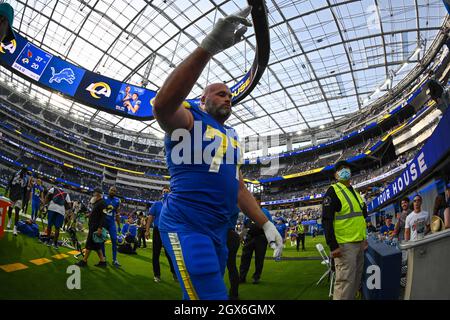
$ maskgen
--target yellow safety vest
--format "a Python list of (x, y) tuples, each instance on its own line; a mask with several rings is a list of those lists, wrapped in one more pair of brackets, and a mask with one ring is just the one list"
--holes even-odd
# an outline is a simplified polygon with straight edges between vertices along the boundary
[(335, 215), (333, 223), (336, 239), (338, 243), (345, 243), (362, 241), (366, 239), (366, 225), (362, 210), (364, 202), (359, 193), (355, 191), (356, 196), (343, 184), (339, 182), (332, 185), (337, 196), (341, 203), (341, 210), (335, 213)]
[(303, 234), (304, 232), (304, 227), (301, 222), (297, 225), (297, 233), (299, 234)]

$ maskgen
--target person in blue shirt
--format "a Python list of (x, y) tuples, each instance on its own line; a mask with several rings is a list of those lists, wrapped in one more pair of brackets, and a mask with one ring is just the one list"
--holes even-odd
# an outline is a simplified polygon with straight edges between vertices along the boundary
[[(287, 228), (285, 219), (282, 217), (280, 216), (274, 219), (275, 225), (276, 228), (280, 235), (282, 239), (283, 243), (285, 243), (287, 236), (287, 232), (288, 228)], [(280, 253), (276, 258), (275, 256), (275, 261), (280, 261), (281, 259), (281, 251)]]
[[(120, 215), (118, 214), (121, 202), (121, 200), (116, 196), (117, 192), (117, 188), (114, 186), (109, 187), (108, 195), (103, 195), (103, 199), (106, 205), (105, 214), (106, 212), (105, 224), (105, 228), (107, 229), (111, 239), (113, 260), (113, 264), (116, 268), (121, 266), (117, 259), (117, 231), (116, 222), (120, 223)], [(103, 242), (102, 247), (102, 253), (106, 258), (105, 251), (105, 247)]]
[(380, 233), (383, 235), (388, 236), (392, 236), (393, 233), (395, 229), (395, 225), (393, 223), (392, 225), (392, 220), (390, 216), (387, 216), (385, 220), (385, 225), (383, 225), (380, 229)]
[(287, 228), (285, 220), (281, 217), (279, 217), (273, 220), (275, 220), (275, 226), (277, 230), (280, 234), (283, 240), (283, 242), (285, 242), (287, 235)]
[(123, 249), (119, 252), (123, 253), (132, 254), (136, 254), (136, 250), (138, 245), (137, 236), (138, 228), (137, 230), (137, 225), (134, 220), (132, 216), (130, 216), (127, 221), (123, 224), (121, 232), (121, 237), (123, 237), (125, 245), (120, 248)]
[(37, 179), (35, 183), (33, 183), (32, 188), (32, 202), (31, 221), (36, 222), (41, 203), (43, 199), (43, 194), (44, 188), (43, 188), (41, 179)]
[[(164, 200), (166, 199), (171, 189), (167, 186), (164, 186), (162, 190), (162, 195), (160, 200), (155, 202), (150, 208), (148, 217), (147, 218), (145, 237), (149, 240), (150, 232), (150, 227), (153, 223), (152, 248), (152, 264), (153, 268), (154, 280), (157, 284), (161, 281), (160, 262), (160, 256), (163, 244), (162, 243), (160, 232), (158, 227), (159, 225), (159, 219)], [(177, 282), (177, 277), (174, 269), (172, 261), (166, 250), (164, 250), (166, 256), (169, 264), (173, 279)]]
[(163, 204), (159, 222), (159, 228), (163, 244), (172, 259), (182, 290), (184, 299), (228, 300), (227, 290), (223, 279), (228, 254), (227, 243), (228, 224), (238, 204), (241, 211), (262, 227), (272, 248), (277, 250), (281, 245), (281, 238), (273, 225), (262, 212), (252, 195), (247, 189), (239, 169), (241, 162), (241, 148), (235, 130), (224, 123), (231, 115), (232, 92), (224, 83), (211, 84), (206, 86), (200, 100), (200, 106), (184, 102), (189, 93), (197, 82), (203, 70), (215, 54), (233, 45), (245, 32), (245, 28), (238, 28), (240, 24), (252, 25), (246, 18), (251, 10), (250, 6), (237, 14), (220, 19), (212, 30), (195, 50), (179, 65), (173, 70), (158, 92), (153, 102), (153, 113), (161, 128), (166, 132), (165, 141), (166, 157), (170, 175), (171, 192)]

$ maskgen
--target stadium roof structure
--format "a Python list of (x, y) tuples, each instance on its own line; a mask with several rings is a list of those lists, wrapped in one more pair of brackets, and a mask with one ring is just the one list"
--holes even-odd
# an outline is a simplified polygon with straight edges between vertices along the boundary
[[(251, 94), (235, 107), (228, 124), (234, 126), (241, 137), (305, 131), (333, 122), (363, 109), (403, 79), (415, 66), (430, 46), (444, 22), (447, 12), (441, 0), (267, 0), (271, 45), (271, 53), (268, 66), (262, 78)], [(138, 84), (148, 81), (147, 89), (157, 90), (169, 74), (200, 42), (212, 28), (215, 21), (246, 6), (247, 2), (242, 0), (155, 0), (88, 0), (19, 0), (9, 1), (15, 10), (14, 29), (45, 50), (84, 68), (118, 80)], [(39, 87), (2, 68), (0, 77), (39, 100), (57, 107), (59, 111), (81, 122), (104, 128), (121, 128), (147, 135), (161, 136), (162, 131), (155, 120), (142, 122), (109, 114), (66, 99)], [(236, 83), (250, 67), (255, 53), (255, 38), (251, 27), (244, 41), (214, 57), (196, 84), (190, 98), (198, 97), (207, 83), (224, 82), (230, 86)]]

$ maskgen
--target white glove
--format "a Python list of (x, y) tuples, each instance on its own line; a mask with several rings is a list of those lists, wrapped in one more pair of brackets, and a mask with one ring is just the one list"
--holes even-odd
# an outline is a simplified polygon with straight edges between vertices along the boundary
[(283, 246), (283, 242), (281, 236), (276, 228), (272, 222), (268, 221), (262, 226), (262, 227), (270, 247), (274, 249), (274, 253), (273, 257), (278, 258), (281, 254), (281, 253)]
[[(241, 41), (244, 34), (247, 30), (247, 26), (252, 26), (252, 23), (246, 19), (252, 8), (252, 6), (248, 6), (237, 13), (219, 19), (213, 29), (205, 38), (201, 43), (200, 46), (211, 54), (214, 55), (228, 48)], [(240, 24), (245, 25), (238, 29)]]

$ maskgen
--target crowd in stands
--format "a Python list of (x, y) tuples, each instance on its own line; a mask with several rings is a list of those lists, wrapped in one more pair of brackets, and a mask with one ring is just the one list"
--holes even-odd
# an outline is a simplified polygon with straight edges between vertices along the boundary
[[(51, 121), (40, 119), (34, 115), (32, 116), (25, 113), (19, 112), (5, 104), (0, 103), (0, 111), (4, 111), (5, 117), (8, 117), (10, 125), (18, 126), (21, 130), (33, 132), (35, 134), (40, 133), (39, 137), (45, 138), (49, 142), (53, 144), (57, 137), (77, 145), (86, 147), (98, 151), (133, 161), (138, 161), (163, 165), (165, 161), (161, 156), (156, 157), (156, 154), (162, 153), (162, 147), (148, 146), (127, 140), (118, 139), (77, 124), (73, 124), (71, 128), (65, 129), (59, 126), (56, 121)], [(125, 151), (114, 147), (116, 141), (120, 141), (120, 143), (116, 143), (117, 146), (128, 150)], [(137, 153), (155, 154), (154, 157), (149, 157), (142, 154)], [(60, 118), (59, 123), (61, 124), (68, 120)], [(52, 113), (44, 111), (46, 116)], [(102, 138), (104, 138), (104, 144), (102, 144)], [(78, 132), (78, 134), (73, 132), (72, 130)]]
[(254, 180), (258, 180), (267, 176), (280, 176), (303, 172), (329, 165), (339, 160), (348, 159), (362, 153), (374, 143), (374, 138), (367, 139), (368, 140), (344, 149), (344, 150), (331, 152), (328, 157), (325, 153), (319, 158), (317, 154), (312, 154), (308, 156), (301, 155), (299, 156), (293, 156), (287, 159), (280, 158), (280, 169), (274, 173), (272, 170), (263, 170), (269, 167), (256, 164), (249, 164), (242, 167), (243, 173), (246, 178)]

